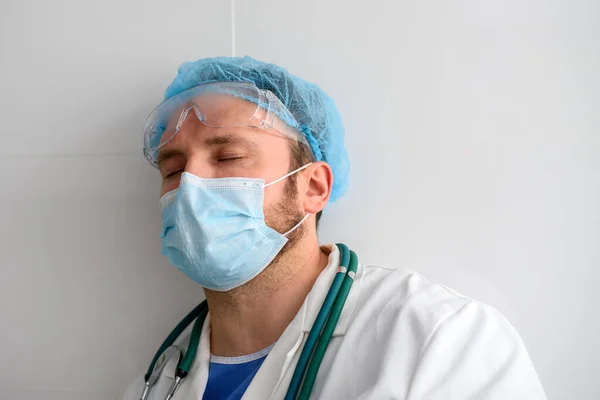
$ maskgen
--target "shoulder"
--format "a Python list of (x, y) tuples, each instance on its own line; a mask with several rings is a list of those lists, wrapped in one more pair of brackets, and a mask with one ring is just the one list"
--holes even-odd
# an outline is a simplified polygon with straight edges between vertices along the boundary
[[(424, 347), (438, 334), (448, 335), (452, 331), (465, 331), (471, 329), (493, 328), (497, 335), (517, 339), (518, 335), (502, 314), (492, 307), (457, 292), (439, 283), (429, 280), (412, 270), (404, 268), (397, 268), (373, 265), (362, 265), (363, 270), (360, 279), (358, 298), (354, 319), (358, 324), (385, 326), (387, 332), (401, 332), (410, 333), (411, 337)], [(406, 326), (410, 327), (408, 332)]]
[(359, 304), (371, 303), (371, 305), (386, 313), (393, 313), (407, 317), (412, 316), (416, 318), (423, 324), (431, 328), (456, 313), (468, 304), (476, 301), (455, 291), (439, 283), (429, 280), (412, 270), (404, 268), (392, 268), (384, 266), (370, 265), (362, 265), (363, 271), (360, 277), (360, 299)]
[[(385, 352), (380, 355), (382, 359), (411, 372), (408, 398), (447, 399), (449, 393), (460, 394), (459, 398), (514, 399), (545, 399), (544, 391), (528, 353), (518, 333), (502, 314), (495, 308), (460, 294), (438, 283), (427, 280), (412, 270), (366, 266), (364, 276), (365, 290), (361, 296), (365, 303), (372, 302), (372, 307), (363, 309), (355, 318), (369, 320), (369, 325), (364, 325), (365, 330), (372, 330), (375, 325), (378, 343), (385, 343)], [(401, 361), (407, 354), (412, 354), (412, 360)]]

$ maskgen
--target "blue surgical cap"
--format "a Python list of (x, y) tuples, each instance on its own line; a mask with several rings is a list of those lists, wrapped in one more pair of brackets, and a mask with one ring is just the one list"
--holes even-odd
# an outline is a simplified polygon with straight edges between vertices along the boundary
[(216, 57), (202, 59), (192, 62), (185, 62), (179, 67), (177, 76), (165, 91), (165, 100), (185, 90), (197, 85), (214, 82), (241, 82), (252, 83), (261, 89), (271, 91), (290, 111), (300, 125), (300, 129), (305, 136), (317, 161), (326, 161), (333, 170), (334, 181), (330, 200), (335, 201), (344, 194), (349, 183), (349, 162), (344, 143), (344, 128), (338, 111), (333, 101), (317, 86), (291, 74), (285, 69), (279, 66), (262, 62), (249, 57)]

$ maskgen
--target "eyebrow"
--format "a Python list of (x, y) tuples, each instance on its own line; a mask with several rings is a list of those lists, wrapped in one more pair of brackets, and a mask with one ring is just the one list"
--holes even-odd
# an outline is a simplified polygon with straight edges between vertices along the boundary
[(257, 142), (249, 140), (245, 138), (238, 134), (225, 134), (227, 135), (222, 135), (209, 138), (204, 141), (204, 146), (210, 147), (218, 145), (229, 144), (242, 144), (249, 145), (254, 148), (258, 147), (257, 146)]
[[(206, 147), (212, 147), (227, 144), (241, 144), (249, 146), (251, 150), (255, 150), (258, 146), (257, 142), (249, 140), (237, 134), (227, 134), (206, 139), (203, 143)], [(157, 159), (157, 163), (160, 167), (160, 164), (168, 160), (183, 154), (180, 150), (174, 149), (168, 149), (170, 150), (159, 151)]]
[(157, 164), (160, 168), (160, 165), (166, 161), (183, 154), (181, 151), (173, 149), (170, 150), (162, 151), (159, 150), (159, 153), (157, 159)]

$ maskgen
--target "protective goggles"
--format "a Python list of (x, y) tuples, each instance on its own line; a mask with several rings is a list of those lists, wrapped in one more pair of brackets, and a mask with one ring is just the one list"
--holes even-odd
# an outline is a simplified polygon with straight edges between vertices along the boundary
[[(168, 99), (159, 105), (149, 116), (144, 124), (143, 135), (143, 141), (144, 155), (152, 165), (157, 166), (157, 160), (159, 149), (175, 137), (182, 128), (187, 119), (194, 114), (201, 123), (209, 128), (241, 127), (256, 128), (286, 137), (308, 145), (306, 138), (300, 131), (298, 123), (290, 112), (272, 92), (258, 88), (253, 84), (234, 82), (216, 82), (196, 86), (186, 90)], [(239, 100), (233, 102), (232, 97)]]

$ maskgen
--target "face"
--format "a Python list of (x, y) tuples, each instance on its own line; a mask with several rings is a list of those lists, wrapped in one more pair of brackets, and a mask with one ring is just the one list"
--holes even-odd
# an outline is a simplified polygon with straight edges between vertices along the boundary
[[(263, 179), (268, 183), (290, 172), (290, 148), (289, 139), (278, 132), (247, 127), (225, 127), (217, 128), (209, 127), (198, 120), (196, 114), (191, 112), (177, 134), (161, 146), (158, 156), (158, 166), (162, 177), (161, 196), (170, 191), (178, 188), (182, 172), (187, 172), (203, 178), (243, 177)], [(264, 212), (267, 225), (282, 233), (294, 226), (304, 215), (296, 184), (297, 179), (288, 178), (265, 188), (264, 201)], [(234, 115), (257, 109), (255, 104), (228, 95), (226, 100), (220, 99), (220, 107), (212, 112), (211, 117), (221, 120), (231, 120)], [(171, 124), (176, 123), (179, 115), (174, 115), (174, 122), (170, 121), (167, 130)], [(296, 230), (295, 237), (303, 230)]]

